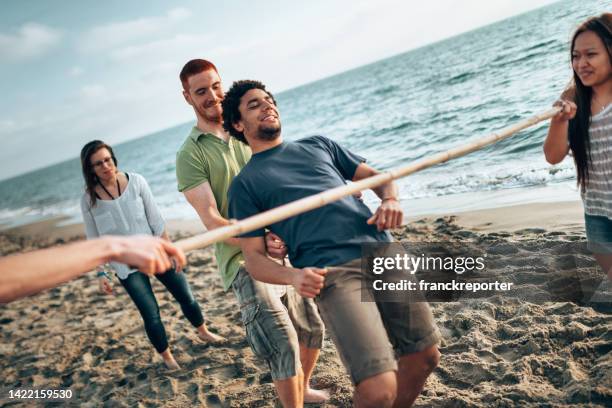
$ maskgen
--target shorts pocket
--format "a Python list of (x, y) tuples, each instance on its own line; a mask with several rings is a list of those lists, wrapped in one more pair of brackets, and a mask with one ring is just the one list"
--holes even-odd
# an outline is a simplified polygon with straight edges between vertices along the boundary
[(264, 327), (261, 321), (263, 317), (260, 308), (260, 304), (252, 303), (244, 306), (241, 310), (242, 321), (245, 327), (247, 340), (253, 352), (259, 357), (266, 360), (270, 358), (274, 352), (274, 348), (267, 335)]

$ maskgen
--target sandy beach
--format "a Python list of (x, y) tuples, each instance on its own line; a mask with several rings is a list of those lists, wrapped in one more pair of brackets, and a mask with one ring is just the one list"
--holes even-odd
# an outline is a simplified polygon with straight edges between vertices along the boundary
[[(519, 286), (539, 293), (550, 292), (551, 280), (557, 287), (569, 285), (558, 270), (577, 270), (587, 284), (565, 301), (527, 301), (508, 295), (432, 304), (433, 314), (443, 335), (441, 363), (430, 378), (416, 407), (609, 406), (612, 402), (612, 311), (609, 304), (590, 302), (588, 287), (595, 285), (604, 276), (587, 251), (568, 255), (574, 262), (559, 262), (560, 245), (585, 243), (581, 202), (524, 205), (441, 216), (408, 218), (405, 226), (393, 233), (409, 249), (411, 242), (450, 242), (495, 243), (504, 261), (493, 263), (486, 273), (505, 277)], [(173, 351), (183, 370), (168, 372), (145, 336), (139, 314), (119, 283), (115, 281), (115, 296), (109, 297), (99, 294), (93, 273), (38, 295), (0, 307), (0, 371), (2, 375), (2, 406), (32, 406), (32, 401), (22, 402), (8, 399), (9, 388), (71, 388), (74, 406), (207, 407), (275, 407), (275, 396), (268, 369), (250, 351), (240, 321), (240, 313), (233, 295), (223, 292), (211, 247), (189, 253), (188, 276), (194, 291), (203, 308), (211, 330), (228, 338), (227, 343), (213, 346), (200, 342), (178, 307), (158, 281), (154, 286)], [(58, 219), (5, 231), (0, 236), (1, 255), (67, 242), (82, 236), (82, 225), (57, 227)], [(326, 407), (350, 407), (352, 387), (330, 339), (326, 339), (313, 379), (314, 387), (329, 389), (332, 396)], [(174, 239), (203, 231), (198, 220), (169, 222), (169, 229)]]

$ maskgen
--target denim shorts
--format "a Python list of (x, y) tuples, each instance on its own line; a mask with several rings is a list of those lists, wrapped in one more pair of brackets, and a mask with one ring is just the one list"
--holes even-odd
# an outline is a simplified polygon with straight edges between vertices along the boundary
[(588, 248), (593, 252), (599, 254), (612, 254), (612, 220), (604, 216), (598, 216), (590, 215), (585, 213), (585, 226), (588, 244)]

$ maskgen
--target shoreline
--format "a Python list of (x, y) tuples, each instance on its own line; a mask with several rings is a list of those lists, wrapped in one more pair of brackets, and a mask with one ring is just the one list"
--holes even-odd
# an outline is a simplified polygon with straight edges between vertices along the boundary
[[(475, 231), (484, 232), (502, 231), (509, 232), (527, 228), (539, 228), (560, 230), (566, 232), (584, 233), (584, 218), (581, 201), (562, 201), (558, 202), (521, 204), (474, 210), (459, 211), (408, 216), (404, 217), (404, 223), (409, 224), (422, 220), (429, 220), (447, 216), (455, 217), (458, 224)], [(83, 223), (65, 223), (72, 218), (64, 215), (4, 229), (0, 225), (0, 234), (14, 238), (45, 239), (49, 241), (69, 241), (77, 239), (85, 239)], [(189, 219), (171, 219), (167, 221), (168, 232), (170, 236), (182, 238), (206, 232), (205, 228), (197, 217)]]
[[(402, 207), (404, 211), (406, 221), (439, 216), (473, 213), (476, 218), (480, 215), (490, 216), (490, 211), (511, 207), (536, 204), (563, 205), (568, 202), (582, 203), (573, 181), (554, 184), (459, 193), (441, 196), (418, 198), (408, 198), (400, 193)], [(0, 233), (19, 236), (39, 236), (49, 234), (48, 239), (69, 239), (83, 235), (82, 219), (80, 214), (71, 214), (53, 215), (22, 215), (0, 220)], [(183, 202), (179, 207), (162, 210), (162, 214), (168, 222), (170, 233), (182, 231), (188, 234), (197, 234), (205, 231), (197, 215), (187, 203)], [(372, 191), (364, 191), (363, 199), (370, 209), (374, 210), (379, 201)]]

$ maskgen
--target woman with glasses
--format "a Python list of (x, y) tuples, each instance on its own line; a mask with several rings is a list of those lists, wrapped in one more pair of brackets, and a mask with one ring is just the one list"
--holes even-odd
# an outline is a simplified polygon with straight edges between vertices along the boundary
[[(85, 192), (81, 200), (81, 209), (88, 239), (104, 235), (130, 235), (143, 234), (159, 236), (169, 241), (165, 224), (146, 181), (140, 174), (121, 172), (117, 169), (117, 160), (111, 147), (98, 139), (86, 144), (81, 151), (82, 170), (86, 185)], [(144, 321), (145, 330), (151, 342), (170, 370), (180, 368), (170, 350), (164, 326), (160, 317), (159, 308), (147, 275), (125, 264), (113, 262), (111, 264), (123, 286), (137, 307)], [(178, 302), (185, 316), (197, 330), (200, 338), (206, 341), (217, 342), (224, 339), (209, 331), (206, 327), (201, 309), (194, 297), (184, 275), (178, 267), (156, 276)], [(98, 273), (100, 289), (107, 294), (113, 294), (110, 277), (100, 267)]]

